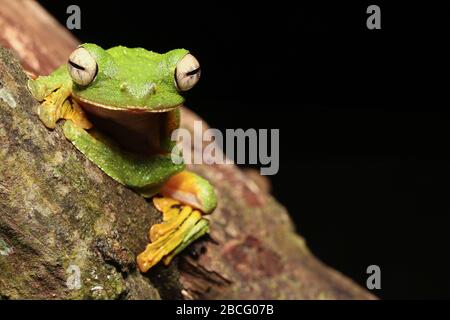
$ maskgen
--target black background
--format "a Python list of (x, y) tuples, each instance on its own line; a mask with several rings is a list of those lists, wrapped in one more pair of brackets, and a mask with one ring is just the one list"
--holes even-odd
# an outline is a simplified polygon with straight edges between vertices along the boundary
[(226, 2), (196, 5), (192, 3), (162, 5), (152, 1), (87, 2), (39, 0), (64, 25), (67, 18), (66, 9), (69, 4), (79, 3), (82, 13), (82, 28), (72, 32), (83, 42), (93, 42), (106, 48), (117, 45), (144, 47), (161, 53), (180, 46), (189, 49), (202, 64), (202, 80), (187, 96), (187, 106), (196, 111), (214, 128), (280, 128), (280, 172), (272, 178), (274, 196), (287, 207), (310, 248), (320, 259), (365, 286), (367, 265), (375, 264), (382, 268), (382, 289), (373, 292), (381, 298), (450, 298), (448, 246), (450, 162), (448, 148), (448, 74), (448, 11), (437, 4), (396, 1), (396, 5), (377, 1), (382, 13), (382, 30), (366, 29), (366, 7), (373, 3), (343, 4), (320, 2), (285, 5), (279, 1), (264, 5), (260, 2), (232, 5)]

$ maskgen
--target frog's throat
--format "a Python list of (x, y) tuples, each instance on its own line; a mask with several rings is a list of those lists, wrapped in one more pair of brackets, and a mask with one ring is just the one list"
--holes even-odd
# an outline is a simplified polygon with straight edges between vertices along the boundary
[(79, 102), (89, 105), (109, 110), (124, 111), (124, 112), (137, 113), (162, 113), (171, 111), (176, 109), (182, 107), (182, 104), (177, 105), (164, 108), (154, 109), (150, 109), (145, 107), (139, 106), (131, 106), (127, 105), (122, 107), (117, 107), (115, 106), (102, 104), (97, 102), (81, 98), (81, 97), (73, 95), (73, 98)]

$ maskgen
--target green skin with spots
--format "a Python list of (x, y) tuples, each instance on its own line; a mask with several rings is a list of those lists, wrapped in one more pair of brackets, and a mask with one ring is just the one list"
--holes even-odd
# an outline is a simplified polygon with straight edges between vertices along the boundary
[[(94, 44), (84, 44), (80, 46), (87, 50), (97, 63), (97, 73), (93, 81), (86, 86), (81, 86), (73, 81), (66, 65), (61, 66), (48, 76), (39, 77), (29, 81), (30, 91), (37, 100), (42, 101), (55, 92), (64, 92), (59, 103), (67, 99), (73, 99), (81, 105), (87, 105), (94, 114), (98, 111), (107, 122), (130, 117), (134, 120), (127, 123), (128, 128), (135, 123), (141, 127), (149, 115), (156, 115), (158, 130), (149, 138), (157, 142), (160, 152), (153, 154), (140, 154), (126, 151), (96, 129), (85, 130), (68, 119), (63, 128), (65, 136), (91, 161), (97, 165), (108, 175), (119, 182), (135, 190), (147, 198), (157, 193), (161, 187), (171, 176), (184, 170), (184, 164), (175, 164), (172, 160), (170, 154), (174, 145), (170, 138), (173, 131), (179, 127), (180, 108), (185, 100), (177, 89), (174, 76), (178, 62), (190, 52), (184, 49), (177, 49), (161, 54), (138, 48), (115, 47), (105, 50)], [(213, 187), (204, 179), (197, 175), (196, 183), (199, 187), (199, 197), (205, 213), (213, 212), (217, 202)], [(189, 233), (186, 238), (194, 239), (208, 231), (208, 224), (202, 224), (196, 227), (195, 234)], [(146, 128), (156, 127), (154, 117), (152, 124)]]

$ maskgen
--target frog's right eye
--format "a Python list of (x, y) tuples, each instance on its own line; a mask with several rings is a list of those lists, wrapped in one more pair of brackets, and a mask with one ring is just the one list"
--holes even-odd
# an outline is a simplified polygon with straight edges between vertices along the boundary
[(69, 58), (68, 63), (68, 70), (71, 77), (74, 82), (81, 86), (86, 86), (90, 84), (94, 79), (98, 72), (98, 66), (95, 59), (89, 52), (89, 51), (82, 47), (80, 47), (73, 51)]

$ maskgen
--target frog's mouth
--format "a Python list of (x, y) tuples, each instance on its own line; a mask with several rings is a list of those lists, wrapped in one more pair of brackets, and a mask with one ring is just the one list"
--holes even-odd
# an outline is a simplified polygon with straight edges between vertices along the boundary
[(164, 126), (167, 122), (167, 118), (168, 112), (181, 107), (182, 105), (175, 106), (165, 110), (159, 109), (158, 111), (139, 108), (119, 108), (104, 106), (77, 98), (77, 101), (86, 113), (88, 118), (93, 124), (93, 128), (110, 137), (121, 147), (125, 150), (148, 155), (166, 153), (161, 147), (162, 134), (164, 133)]
[(138, 106), (130, 106), (118, 107), (110, 105), (107, 105), (91, 101), (85, 99), (74, 95), (73, 98), (78, 102), (83, 105), (89, 106), (95, 108), (106, 110), (111, 110), (124, 112), (129, 113), (162, 113), (171, 111), (176, 109), (182, 106), (182, 104), (176, 105), (149, 109), (149, 108)]

